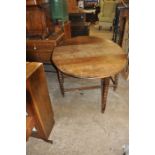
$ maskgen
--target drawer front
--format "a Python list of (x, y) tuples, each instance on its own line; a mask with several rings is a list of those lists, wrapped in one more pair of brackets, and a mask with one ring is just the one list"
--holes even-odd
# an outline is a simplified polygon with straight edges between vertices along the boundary
[(54, 49), (54, 47), (58, 45), (63, 41), (64, 37), (64, 33), (59, 34), (61, 35), (55, 36), (51, 36), (47, 39), (42, 40), (40, 39), (36, 40), (38, 39), (29, 39), (31, 40), (27, 39), (26, 42), (26, 51), (27, 51), (26, 53), (28, 62), (29, 61), (37, 61), (45, 63), (49, 62), (47, 63), (51, 62), (51, 55)]
[(32, 50), (28, 51), (27, 49), (26, 55), (27, 61), (35, 61), (40, 62), (47, 63), (51, 62), (51, 59), (52, 51), (48, 50), (49, 51), (45, 50)]
[(35, 41), (31, 40), (27, 40), (26, 46), (27, 54), (27, 60), (28, 58), (30, 62), (31, 59), (31, 61), (35, 61), (44, 62), (42, 63), (50, 62), (51, 55), (54, 49), (54, 44), (47, 40), (37, 40), (39, 41), (33, 40)]
[(31, 51), (26, 51), (26, 61), (28, 61), (32, 62), (33, 61), (40, 62), (38, 55), (38, 52), (33, 50), (29, 50)]
[(53, 51), (54, 47), (54, 44), (50, 42), (46, 41), (27, 41), (26, 46), (27, 46), (27, 50), (48, 50)]
[(40, 61), (40, 62), (47, 63), (51, 62), (51, 59), (52, 51), (50, 51), (38, 50), (38, 57)]

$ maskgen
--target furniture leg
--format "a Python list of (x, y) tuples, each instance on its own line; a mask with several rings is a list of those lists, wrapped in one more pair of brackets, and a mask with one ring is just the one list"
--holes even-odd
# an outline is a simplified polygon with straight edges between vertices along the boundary
[[(49, 140), (46, 136), (46, 139), (45, 137), (41, 137), (36, 134), (36, 132), (32, 131), (31, 137), (32, 135), (32, 137), (41, 139), (46, 142), (52, 144), (53, 144), (53, 140)], [(37, 130), (37, 132), (38, 132), (38, 131)]]
[(60, 88), (62, 96), (64, 97), (64, 87), (63, 82), (64, 84), (64, 78), (62, 73), (58, 70), (57, 69), (57, 74)]
[(109, 32), (112, 32), (112, 28), (113, 29), (111, 25), (109, 30), (111, 31)]
[(101, 30), (101, 26), (99, 24), (99, 32)]
[(113, 89), (115, 92), (118, 86), (118, 75), (119, 74), (115, 75), (114, 80), (115, 78), (114, 85)]
[(113, 85), (113, 89), (115, 92), (118, 86), (118, 74), (114, 76), (114, 77), (115, 78), (111, 77), (110, 78), (113, 84), (112, 87)]
[(48, 143), (53, 144), (53, 141), (52, 140), (44, 139), (43, 140)]
[(103, 78), (105, 79), (101, 79), (101, 112), (104, 113), (106, 106), (106, 104), (108, 92), (110, 80), (110, 78)]

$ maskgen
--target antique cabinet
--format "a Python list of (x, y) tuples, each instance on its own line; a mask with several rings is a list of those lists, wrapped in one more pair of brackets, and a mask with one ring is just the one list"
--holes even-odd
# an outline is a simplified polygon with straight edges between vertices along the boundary
[(54, 28), (51, 19), (49, 7), (49, 4), (47, 0), (40, 0), (36, 1), (32, 0), (27, 0), (26, 7), (26, 36), (29, 37), (39, 37), (44, 39), (45, 38), (50, 35), (50, 34), (54, 32)]
[(51, 63), (51, 57), (54, 47), (58, 45), (63, 41), (64, 37), (64, 33), (61, 32), (55, 35), (50, 35), (48, 38), (44, 39), (40, 39), (36, 38), (32, 39), (27, 39), (26, 42), (26, 60), (29, 61), (33, 61), (47, 63)]
[(29, 61), (34, 61), (46, 63), (50, 63), (51, 60), (50, 60), (52, 52), (55, 46), (57, 46), (62, 40), (64, 35), (62, 31), (57, 33), (55, 33), (55, 28), (53, 23), (52, 23), (50, 7), (49, 6), (50, 4), (48, 0), (27, 0), (26, 7), (26, 38), (27, 36), (26, 43), (26, 60)]

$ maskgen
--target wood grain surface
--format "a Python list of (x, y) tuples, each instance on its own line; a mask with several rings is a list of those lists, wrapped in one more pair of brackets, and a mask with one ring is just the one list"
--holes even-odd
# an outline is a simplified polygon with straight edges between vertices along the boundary
[(29, 116), (32, 116), (35, 124), (35, 127), (37, 131), (35, 135), (35, 137), (41, 138), (47, 140), (50, 134), (54, 124), (54, 115), (52, 105), (49, 94), (47, 85), (46, 76), (44, 70), (43, 63), (31, 62), (30, 63), (26, 63), (26, 110)]
[(79, 37), (68, 40), (63, 44), (68, 46), (63, 46), (57, 47), (55, 48), (52, 56), (52, 60), (59, 70), (64, 73), (75, 77), (82, 78), (102, 78), (109, 77), (118, 73), (125, 67), (127, 61), (127, 57), (125, 53), (121, 47), (113, 42), (114, 41), (99, 38), (91, 36), (91, 37), (86, 36), (84, 37)]

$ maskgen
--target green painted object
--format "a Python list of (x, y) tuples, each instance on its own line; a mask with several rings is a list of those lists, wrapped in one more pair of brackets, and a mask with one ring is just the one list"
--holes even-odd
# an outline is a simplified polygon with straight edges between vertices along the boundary
[(68, 14), (67, 1), (65, 0), (50, 0), (50, 7), (52, 19), (54, 21), (58, 21), (56, 20), (63, 21), (67, 21), (68, 19)]

